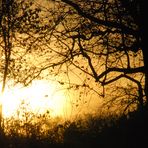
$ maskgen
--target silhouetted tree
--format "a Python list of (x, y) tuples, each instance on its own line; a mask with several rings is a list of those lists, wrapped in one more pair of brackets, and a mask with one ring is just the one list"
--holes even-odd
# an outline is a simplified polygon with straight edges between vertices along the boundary
[[(101, 84), (103, 88), (102, 94), (98, 91), (101, 97), (109, 97), (109, 104), (112, 106), (117, 103), (125, 111), (130, 108), (130, 106), (134, 104), (136, 108), (144, 108), (144, 106), (148, 106), (147, 92), (148, 79), (146, 57), (146, 50), (147, 46), (146, 41), (146, 22), (143, 16), (146, 12), (145, 5), (145, 1), (135, 0), (136, 1), (128, 0), (123, 1), (117, 0), (94, 0), (90, 1), (86, 0), (55, 0), (43, 1), (44, 5), (39, 4), (38, 1), (10, 0), (2, 0), (0, 8), (0, 40), (1, 72), (2, 91), (4, 90), (7, 78), (14, 81), (14, 83), (22, 83), (27, 86), (34, 78), (40, 78), (50, 75), (55, 75), (59, 74), (59, 83), (62, 85), (68, 85), (69, 89), (72, 88), (80, 93), (79, 97), (82, 97), (82, 91), (78, 88), (88, 88), (95, 91), (96, 84)], [(84, 82), (81, 84), (75, 84), (73, 78), (68, 75), (75, 74)], [(90, 87), (93, 78), (97, 82)], [(68, 77), (64, 78), (63, 74), (64, 74)], [(46, 70), (46, 73), (41, 73)]]
[(115, 102), (121, 105), (122, 109), (125, 111), (135, 104), (136, 104), (136, 108), (143, 109), (148, 103), (148, 96), (147, 92), (148, 80), (148, 67), (146, 61), (146, 50), (147, 46), (146, 41), (146, 22), (143, 16), (146, 12), (145, 5), (145, 1), (135, 0), (136, 1), (128, 0), (123, 1), (117, 0), (91, 0), (93, 1), (85, 0), (66, 0), (56, 1), (50, 1), (53, 6), (49, 11), (53, 15), (55, 20), (61, 22), (56, 25), (53, 31), (53, 35), (52, 39), (54, 47), (58, 49), (55, 53), (59, 56), (59, 60), (61, 60), (61, 66), (66, 62), (67, 67), (74, 67), (79, 70), (84, 74), (84, 73), (88, 75), (88, 82), (91, 76), (94, 80), (103, 86), (103, 90), (102, 97), (109, 95), (110, 99), (110, 104), (114, 105)]
[[(0, 83), (2, 84), (1, 93), (2, 94), (3, 94), (7, 83), (10, 82), (14, 83), (10, 85), (13, 85), (17, 83), (22, 83), (25, 85), (27, 85), (41, 73), (41, 68), (36, 66), (39, 64), (35, 58), (39, 58), (35, 56), (37, 55), (40, 56), (45, 54), (45, 52), (41, 53), (42, 47), (45, 42), (44, 37), (47, 30), (47, 26), (44, 22), (42, 18), (42, 14), (41, 10), (34, 1), (30, 0), (29, 1), (19, 0), (1, 0), (0, 3)], [(0, 108), (1, 108), (0, 119), (1, 121), (2, 111), (2, 105)], [(48, 24), (48, 29), (50, 26), (50, 24)], [(33, 61), (35, 60), (36, 62)]]

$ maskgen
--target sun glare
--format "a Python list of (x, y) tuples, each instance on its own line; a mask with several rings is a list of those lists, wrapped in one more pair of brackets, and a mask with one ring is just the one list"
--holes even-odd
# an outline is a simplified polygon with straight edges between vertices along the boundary
[(41, 80), (39, 81), (34, 81), (31, 86), (22, 88), (19, 86), (15, 87), (11, 89), (6, 88), (5, 93), (1, 97), (2, 109), (3, 117), (7, 117), (14, 116), (19, 108), (22, 102), (23, 101), (28, 103), (28, 107), (31, 108), (31, 112), (36, 113), (43, 113), (47, 111), (48, 110), (49, 111), (51, 116), (63, 116), (64, 114), (64, 109), (66, 110), (65, 106), (67, 106), (66, 101), (67, 103), (66, 98), (63, 91), (59, 91), (59, 87), (58, 84), (54, 83), (50, 83), (46, 81)]

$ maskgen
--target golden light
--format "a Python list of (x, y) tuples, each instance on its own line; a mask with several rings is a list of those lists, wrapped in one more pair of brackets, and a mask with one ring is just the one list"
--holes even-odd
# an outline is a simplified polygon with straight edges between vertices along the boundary
[(36, 113), (42, 113), (46, 111), (46, 110), (50, 111), (50, 115), (53, 116), (64, 116), (64, 110), (66, 110), (67, 104), (67, 100), (65, 96), (63, 91), (59, 91), (59, 87), (58, 84), (54, 83), (51, 83), (47, 81), (41, 80), (37, 80), (39, 81), (34, 81), (31, 86), (27, 87), (23, 87), (17, 86), (11, 89), (7, 88), (6, 87), (5, 93), (1, 97), (2, 109), (3, 117), (7, 117), (14, 116), (19, 108), (22, 101), (26, 101), (31, 109), (31, 112)]

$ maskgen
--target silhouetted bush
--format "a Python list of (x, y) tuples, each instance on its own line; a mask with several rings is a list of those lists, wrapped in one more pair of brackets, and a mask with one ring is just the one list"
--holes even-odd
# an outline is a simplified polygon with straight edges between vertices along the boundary
[(85, 118), (80, 118), (74, 121), (70, 121), (60, 122), (60, 118), (56, 119), (52, 119), (48, 113), (40, 115), (31, 115), (32, 119), (36, 119), (38, 122), (33, 122), (28, 119), (28, 122), (24, 123), (24, 124), (20, 122), (20, 120), (12, 118), (8, 119), (5, 119), (4, 133), (0, 135), (0, 140), (1, 148), (41, 148), (39, 147), (46, 148), (50, 148), (48, 147), (55, 148), (83, 148), (81, 147), (90, 148), (94, 148), (98, 147), (103, 148), (109, 148), (107, 147), (114, 148), (125, 148), (138, 147), (140, 148), (145, 145), (148, 144), (147, 140), (148, 138), (147, 134), (148, 130), (147, 111), (142, 112), (136, 111), (130, 113), (127, 115), (117, 116), (113, 115), (107, 116), (100, 116), (86, 115)]

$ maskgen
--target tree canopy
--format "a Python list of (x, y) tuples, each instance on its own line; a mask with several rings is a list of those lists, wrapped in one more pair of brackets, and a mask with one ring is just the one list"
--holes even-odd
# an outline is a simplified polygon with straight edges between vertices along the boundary
[(56, 18), (57, 17), (60, 22), (54, 30), (53, 39), (55, 39), (55, 46), (60, 49), (59, 56), (65, 58), (65, 63), (68, 63), (81, 71), (94, 79), (95, 82), (101, 84), (103, 87), (103, 97), (107, 94), (110, 99), (109, 103), (113, 104), (113, 102), (119, 102), (124, 109), (124, 110), (128, 109), (130, 105), (136, 104), (138, 108), (144, 107), (147, 103), (147, 67), (145, 53), (146, 47), (147, 47), (145, 39), (145, 23), (143, 19), (143, 15), (145, 11), (144, 6), (144, 1), (132, 1), (128, 0), (124, 1), (116, 0), (100, 0), (96, 1), (80, 0), (62, 0), (60, 1), (52, 1), (54, 4), (54, 9), (50, 10)]
[[(143, 16), (146, 10), (144, 8), (145, 2), (138, 0), (133, 1), (129, 0), (122, 1), (118, 0), (52, 0), (45, 0), (42, 5), (39, 1), (27, 1), (21, 0), (17, 1), (13, 0), (3, 0), (1, 6), (0, 20), (1, 58), (1, 78), (3, 78), (3, 89), (6, 82), (6, 77), (13, 79), (15, 83), (22, 83), (27, 86), (32, 80), (44, 77), (58, 76), (58, 80), (61, 85), (65, 85), (69, 89), (73, 89), (78, 90), (79, 87), (92, 90), (98, 93), (100, 97), (104, 97), (107, 103), (109, 101), (110, 106), (118, 105), (123, 111), (127, 111), (131, 106), (137, 108), (147, 106), (147, 92), (148, 79), (146, 57), (146, 49), (147, 47), (145, 34), (146, 26)], [(80, 96), (82, 95), (82, 91), (80, 91)], [(82, 83), (78, 82), (82, 79)], [(77, 82), (75, 77), (78, 77)]]

